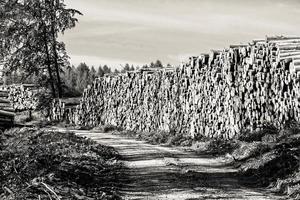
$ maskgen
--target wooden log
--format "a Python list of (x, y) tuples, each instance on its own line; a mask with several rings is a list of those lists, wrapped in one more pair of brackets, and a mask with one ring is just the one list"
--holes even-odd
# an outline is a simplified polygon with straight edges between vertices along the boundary
[(15, 115), (15, 113), (6, 111), (0, 110), (0, 116), (5, 116), (14, 117)]
[(300, 72), (300, 59), (295, 59), (294, 61), (293, 59), (291, 66), (290, 67), (292, 72), (296, 73)]
[(1, 110), (9, 112), (16, 112), (14, 111), (16, 110), (11, 107), (0, 107), (0, 111)]
[(239, 48), (246, 47), (249, 45), (247, 44), (238, 44), (234, 45), (230, 45), (229, 48), (232, 49)]
[(299, 41), (300, 39), (300, 37), (294, 37), (296, 36), (291, 37), (279, 36), (267, 36), (266, 39), (267, 42), (272, 43), (272, 42), (287, 41), (294, 40)]
[(296, 58), (298, 57), (299, 59), (300, 55), (300, 50), (298, 51), (291, 52), (285, 53), (279, 53), (279, 55), (278, 55), (280, 59)]
[(0, 103), (0, 107), (10, 107), (12, 106), (8, 103)]
[(279, 51), (286, 50), (284, 51), (288, 50), (299, 51), (300, 49), (300, 44), (287, 44), (283, 45), (278, 45), (279, 49)]
[(5, 103), (10, 104), (10, 101), (6, 99), (2, 98), (0, 98), (0, 103)]
[(8, 96), (8, 92), (0, 91), (0, 98), (7, 98)]
[(13, 123), (14, 119), (15, 118), (5, 118), (0, 115), (0, 122), (4, 123), (9, 122), (9, 123)]

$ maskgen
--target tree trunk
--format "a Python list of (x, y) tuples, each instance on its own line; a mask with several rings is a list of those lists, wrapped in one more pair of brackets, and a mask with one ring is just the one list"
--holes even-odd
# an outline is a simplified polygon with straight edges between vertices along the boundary
[(56, 73), (57, 79), (58, 97), (61, 98), (62, 96), (62, 86), (60, 76), (58, 61), (58, 57), (57, 53), (56, 44), (55, 27), (55, 18), (54, 14), (55, 10), (54, 5), (54, 1), (52, 1), (51, 6), (51, 12), (52, 10), (51, 17), (51, 22), (52, 20), (51, 27), (51, 32), (53, 39), (52, 44), (54, 56), (54, 62)]
[(44, 43), (47, 59), (47, 68), (49, 76), (51, 89), (52, 90), (52, 94), (53, 98), (56, 98), (56, 95), (54, 81), (52, 74), (51, 66), (51, 62), (48, 46), (47, 35), (46, 24), (43, 22), (42, 17), (42, 13), (41, 9), (42, 11), (40, 4), (38, 4), (39, 6), (40, 12), (40, 16), (42, 23), (44, 31), (43, 36)]
[[(58, 58), (56, 50), (56, 44), (53, 44), (54, 58), (55, 60), (54, 61), (56, 73), (57, 79), (58, 96), (60, 99), (62, 96), (62, 86), (60, 76), (58, 61)], [(53, 42), (56, 43), (56, 41)]]
[(49, 75), (50, 83), (52, 91), (52, 94), (53, 98), (56, 98), (55, 88), (54, 84), (54, 80), (52, 75), (51, 64), (50, 56), (48, 48), (47, 39), (46, 32), (44, 32), (44, 42), (47, 58), (47, 67)]

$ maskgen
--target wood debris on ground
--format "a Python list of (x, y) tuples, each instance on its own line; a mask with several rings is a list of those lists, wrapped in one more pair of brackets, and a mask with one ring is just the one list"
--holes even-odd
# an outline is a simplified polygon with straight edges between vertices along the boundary
[(116, 188), (118, 185), (118, 174), (122, 166), (116, 161), (120, 155), (112, 148), (103, 146), (90, 140), (79, 137), (70, 132), (64, 133), (54, 131), (23, 128), (21, 129), (12, 129), (7, 131), (0, 135), (0, 182), (2, 187), (0, 189), (0, 199), (4, 200), (17, 199), (79, 199), (120, 199), (116, 193)]

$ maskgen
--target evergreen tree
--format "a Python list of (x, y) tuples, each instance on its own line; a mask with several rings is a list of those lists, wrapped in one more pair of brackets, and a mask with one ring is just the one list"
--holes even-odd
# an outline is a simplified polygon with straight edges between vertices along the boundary
[(130, 66), (127, 62), (124, 67), (124, 70), (125, 72), (130, 71)]
[(130, 70), (131, 71), (135, 71), (135, 69), (133, 65), (131, 65)]
[(93, 82), (96, 78), (96, 71), (94, 67), (95, 66), (92, 66), (90, 72), (90, 83), (88, 84), (92, 84)]
[(157, 60), (154, 65), (155, 68), (163, 68), (163, 66), (160, 60)]
[(76, 83), (77, 88), (76, 88), (79, 92), (83, 92), (84, 89), (89, 85), (90, 81), (89, 78), (90, 80), (90, 70), (88, 66), (84, 63), (80, 63), (78, 66), (76, 72), (77, 70), (77, 85)]
[(155, 64), (152, 62), (151, 62), (149, 67), (151, 68), (155, 68)]
[(73, 64), (71, 72), (71, 78), (70, 85), (74, 87), (72, 88), (76, 88), (77, 87), (77, 83), (78, 75), (75, 67)]
[(104, 71), (101, 65), (100, 65), (98, 69), (97, 76), (99, 77), (103, 77), (104, 75)]
[(104, 74), (108, 74), (111, 73), (111, 69), (106, 65), (104, 65), (103, 68)]

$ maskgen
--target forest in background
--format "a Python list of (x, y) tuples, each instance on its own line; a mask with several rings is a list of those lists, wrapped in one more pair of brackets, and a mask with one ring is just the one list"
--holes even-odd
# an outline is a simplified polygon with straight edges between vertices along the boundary
[[(101, 77), (109, 73), (115, 74), (135, 70), (136, 67), (127, 64), (121, 66), (121, 70), (113, 70), (106, 65), (98, 67), (88, 66), (84, 63), (80, 63), (77, 67), (71, 65), (69, 56), (64, 42), (59, 40), (59, 36), (63, 34), (68, 30), (74, 28), (78, 22), (77, 17), (83, 14), (76, 9), (68, 8), (64, 1), (54, 1), (50, 0), (42, 1), (31, 0), (25, 1), (0, 1), (0, 66), (3, 78), (4, 85), (19, 84), (34, 84), (46, 88), (49, 92), (52, 98), (56, 98), (80, 96), (84, 89), (97, 77)], [(140, 67), (145, 68), (152, 67), (158, 68), (162, 67), (162, 63), (159, 61)]]
[[(129, 65), (128, 63), (123, 66), (121, 70), (116, 69), (112, 69), (106, 65), (101, 66), (101, 64), (97, 69), (93, 66), (89, 66), (83, 62), (77, 66), (71, 65), (73, 66), (68, 66), (64, 68), (61, 74), (62, 83), (63, 91), (63, 97), (76, 97), (81, 95), (85, 88), (89, 85), (98, 77), (102, 77), (106, 74), (115, 74), (124, 73), (130, 71), (135, 71), (141, 68), (138, 66)], [(39, 85), (40, 81), (39, 75), (34, 74), (28, 75), (17, 70), (3, 74), (4, 85), (19, 84), (32, 84)], [(155, 61), (157, 62), (152, 62), (141, 67), (142, 69), (149, 68), (163, 68), (163, 63), (159, 60)], [(166, 66), (170, 66), (169, 64)]]

